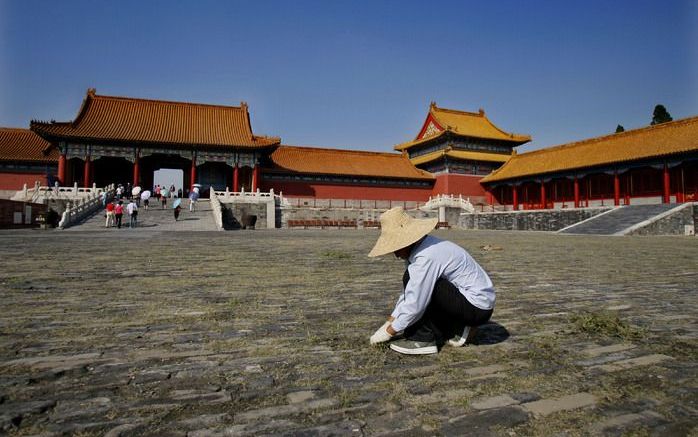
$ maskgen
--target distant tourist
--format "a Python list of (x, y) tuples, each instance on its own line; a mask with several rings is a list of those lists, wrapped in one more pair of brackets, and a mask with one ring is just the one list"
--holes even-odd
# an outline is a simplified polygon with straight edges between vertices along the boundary
[(177, 221), (180, 214), (181, 208), (182, 207), (178, 204), (174, 209), (174, 215), (175, 221)]
[(148, 210), (149, 204), (149, 199), (150, 198), (147, 197), (143, 198), (143, 205), (145, 210)]
[(154, 191), (155, 195), (156, 198), (160, 199), (161, 189), (160, 185), (159, 184), (155, 187)]
[(137, 225), (138, 208), (134, 201), (133, 202), (132, 198), (127, 206), (127, 211), (129, 215), (130, 219), (130, 223), (129, 224), (130, 228), (135, 228)]
[(115, 216), (115, 207), (113, 202), (109, 202), (108, 204), (107, 202), (105, 216), (106, 217), (105, 226), (107, 228), (114, 226)]
[(115, 195), (117, 200), (120, 200), (122, 196), (123, 192), (123, 188), (122, 185), (118, 185)]
[(178, 198), (182, 198), (183, 194), (182, 188), (179, 188), (177, 191), (177, 196)]
[(119, 229), (121, 228), (123, 212), (124, 209), (122, 201), (118, 201), (117, 205), (116, 205), (114, 210), (115, 214), (116, 225)]
[[(495, 302), (495, 292), (492, 281), (479, 264), (461, 247), (453, 243), (428, 235), (436, 226), (438, 219), (413, 219), (400, 206), (389, 210), (380, 216), (381, 234), (368, 256), (373, 257), (391, 253), (407, 262), (407, 268), (403, 276), (403, 291), (387, 321), (370, 337), (370, 344), (376, 344), (391, 341), (390, 349), (403, 354), (433, 354), (447, 341), (451, 346), (463, 346), (474, 333), (474, 328), (488, 321), (492, 315)], [(402, 330), (404, 338), (392, 341)]]
[(170, 196), (174, 198), (176, 193), (174, 184), (171, 184), (170, 188), (169, 189)]
[(162, 209), (166, 209), (167, 205), (167, 196), (163, 195), (162, 194), (161, 199)]

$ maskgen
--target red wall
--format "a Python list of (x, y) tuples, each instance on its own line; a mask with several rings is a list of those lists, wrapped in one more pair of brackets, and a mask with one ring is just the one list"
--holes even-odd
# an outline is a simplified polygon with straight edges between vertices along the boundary
[(313, 197), (321, 199), (354, 199), (377, 200), (422, 201), (427, 201), (432, 192), (432, 187), (417, 188), (395, 187), (367, 186), (361, 186), (334, 184), (322, 184), (302, 182), (274, 181), (264, 181), (263, 179), (260, 187), (261, 191), (269, 191), (272, 187), (277, 194), (281, 190), (284, 196), (291, 197)]
[(486, 192), (479, 182), (483, 176), (464, 175), (456, 174), (442, 174), (436, 176), (436, 182), (433, 191), (433, 195), (442, 194), (462, 195), (464, 197), (476, 198), (486, 196)]
[(20, 173), (0, 172), (0, 190), (19, 190), (23, 188), (23, 184), (27, 184), (28, 188), (32, 188), (37, 180), (44, 186), (48, 185), (47, 179), (45, 173)]

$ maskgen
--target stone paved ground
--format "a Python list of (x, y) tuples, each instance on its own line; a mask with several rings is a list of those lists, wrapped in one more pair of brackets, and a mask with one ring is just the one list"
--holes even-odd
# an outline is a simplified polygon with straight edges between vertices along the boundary
[(402, 263), (392, 258), (370, 259), (365, 256), (378, 234), (377, 230), (196, 232), (95, 232), (23, 231), (0, 233), (0, 430), (10, 435), (187, 435), (191, 436), (266, 435), (698, 435), (698, 400), (696, 299), (698, 240), (687, 237), (588, 237), (532, 233), (437, 231), (467, 248), (490, 273), (499, 291), (493, 321), (480, 330), (475, 345), (462, 348), (445, 347), (437, 356), (407, 357), (368, 344), (368, 336), (381, 325), (398, 294)]

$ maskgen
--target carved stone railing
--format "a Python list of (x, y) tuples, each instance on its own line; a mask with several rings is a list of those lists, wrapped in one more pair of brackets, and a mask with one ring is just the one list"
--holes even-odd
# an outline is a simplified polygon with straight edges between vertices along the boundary
[(475, 212), (475, 209), (469, 199), (465, 199), (461, 196), (456, 197), (452, 195), (438, 195), (435, 197), (430, 197), (426, 204), (419, 209), (425, 210), (433, 210), (442, 207), (459, 208), (464, 210), (469, 213)]
[(95, 189), (94, 192), (88, 193), (86, 197), (79, 198), (72, 204), (69, 203), (63, 213), (58, 226), (60, 229), (64, 229), (73, 225), (79, 222), (96, 211), (102, 208), (102, 199), (100, 195), (102, 191), (105, 191), (105, 195), (108, 201), (114, 194), (115, 190), (114, 183), (97, 192)]
[(226, 191), (215, 191), (211, 187), (211, 197), (216, 196), (221, 203), (246, 203), (265, 204), (267, 217), (267, 229), (274, 229), (276, 226), (276, 206), (284, 206), (285, 200), (281, 192), (277, 196), (272, 188), (269, 192), (261, 192), (259, 189), (255, 192), (245, 192), (244, 190), (239, 192), (230, 192), (226, 186)]
[(212, 186), (210, 189), (210, 203), (212, 212), (216, 225), (219, 230), (223, 230), (222, 208), (220, 200), (218, 199), (218, 195)]
[(57, 200), (72, 200), (87, 199), (100, 194), (106, 189), (96, 187), (94, 183), (92, 187), (78, 187), (77, 182), (72, 186), (40, 186), (37, 181), (32, 188), (28, 188), (26, 183), (21, 190), (17, 191), (11, 200), (13, 200), (36, 203), (44, 203), (46, 199)]

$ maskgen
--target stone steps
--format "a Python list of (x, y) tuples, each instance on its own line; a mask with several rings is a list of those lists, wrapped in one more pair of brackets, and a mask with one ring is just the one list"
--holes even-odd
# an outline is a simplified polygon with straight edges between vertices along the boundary
[[(131, 230), (140, 232), (155, 231), (218, 231), (213, 217), (209, 200), (201, 200), (197, 202), (195, 211), (190, 212), (188, 208), (188, 200), (183, 200), (182, 209), (178, 221), (175, 223), (171, 200), (164, 210), (158, 202), (153, 201), (147, 210), (141, 205), (138, 216), (138, 226)], [(117, 230), (117, 228), (105, 229), (104, 209), (100, 209), (96, 213), (79, 224), (69, 227), (66, 231), (106, 231)], [(122, 228), (129, 229), (129, 216), (125, 213), (122, 220)]]
[(561, 230), (560, 233), (569, 234), (583, 234), (612, 235), (622, 231), (634, 225), (642, 222), (677, 207), (677, 204), (657, 204), (653, 205), (634, 205), (617, 208), (607, 213), (595, 217), (591, 219)]

